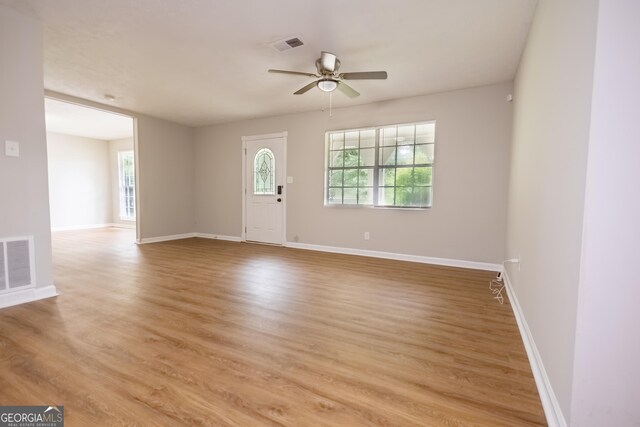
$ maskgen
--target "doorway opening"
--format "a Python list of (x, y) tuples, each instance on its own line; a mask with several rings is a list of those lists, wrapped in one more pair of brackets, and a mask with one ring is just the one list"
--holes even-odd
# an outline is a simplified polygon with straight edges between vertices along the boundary
[(138, 223), (137, 208), (136, 150), (134, 117), (47, 97), (45, 101), (49, 187), (51, 231), (59, 231), (114, 227), (132, 230), (130, 237), (134, 242), (137, 234), (133, 232)]

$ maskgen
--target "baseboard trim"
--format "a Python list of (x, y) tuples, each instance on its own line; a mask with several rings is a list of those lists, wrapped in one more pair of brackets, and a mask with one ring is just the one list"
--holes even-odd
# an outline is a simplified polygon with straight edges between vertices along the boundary
[[(298, 249), (354, 255), (396, 260), (461, 268), (491, 271), (502, 271), (502, 266), (498, 264), (452, 259), (439, 258), (377, 251), (309, 244), (292, 242), (286, 242), (283, 246), (291, 248)], [(197, 237), (201, 238), (221, 240), (236, 242), (242, 242), (241, 237), (235, 236), (230, 236), (196, 232), (183, 234), (162, 236), (140, 239), (137, 243), (142, 244), (152, 243)]]
[(176, 240), (185, 239), (196, 237), (196, 233), (186, 233), (182, 234), (170, 235), (145, 238), (139, 239), (137, 243), (140, 244), (156, 243), (160, 242)]
[(364, 256), (378, 258), (406, 261), (420, 263), (471, 269), (494, 271), (501, 271), (502, 267), (500, 264), (496, 264), (479, 262), (462, 260), (431, 257), (394, 253), (388, 252), (367, 250), (348, 248), (290, 242), (286, 242), (283, 246), (291, 248), (352, 255)]
[(107, 228), (112, 226), (112, 224), (110, 223), (104, 223), (102, 224), (93, 224), (74, 226), (52, 227), (51, 230), (52, 232), (65, 231), (83, 230), (90, 229)]
[(136, 227), (135, 223), (133, 224), (111, 223), (104, 223), (102, 224), (94, 224), (75, 226), (53, 227), (51, 229), (52, 232), (66, 231), (83, 230), (104, 228), (108, 228), (113, 227), (120, 228), (135, 229)]
[(241, 238), (236, 236), (232, 236), (220, 235), (205, 233), (186, 233), (182, 234), (172, 235), (153, 237), (149, 238), (142, 238), (136, 243), (140, 244), (155, 243), (159, 242), (175, 240), (191, 238), (197, 237), (201, 238), (210, 239), (222, 240), (236, 242), (241, 242)]
[(54, 285), (48, 285), (50, 286), (38, 287), (34, 287), (27, 289), (18, 290), (11, 292), (0, 294), (0, 308), (3, 308), (53, 297), (58, 295), (57, 291)]
[(129, 229), (136, 229), (136, 225), (135, 222), (131, 224), (117, 223), (111, 223), (110, 226), (111, 227)]
[(509, 299), (526, 351), (545, 414), (547, 422), (549, 427), (567, 427), (567, 424), (544, 367), (543, 362), (532, 335), (506, 270), (502, 270), (502, 274)]
[(221, 240), (235, 242), (242, 242), (241, 237), (237, 236), (218, 235), (214, 234), (204, 233), (195, 233), (195, 237), (208, 239)]

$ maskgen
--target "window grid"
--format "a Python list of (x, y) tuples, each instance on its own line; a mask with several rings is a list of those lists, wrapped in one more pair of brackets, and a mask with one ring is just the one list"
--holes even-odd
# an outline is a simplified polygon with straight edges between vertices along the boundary
[[(355, 205), (362, 204), (363, 198), (370, 190), (373, 201), (375, 164), (376, 149), (374, 129), (362, 129), (355, 131), (343, 131), (333, 132), (329, 134), (328, 160), (330, 167), (325, 186), (328, 190), (327, 197), (331, 204)], [(368, 146), (363, 144), (363, 132), (371, 132), (369, 139), (374, 143)], [(367, 165), (362, 154), (368, 151), (372, 152), (371, 165)], [(339, 191), (340, 197), (335, 200), (331, 200), (333, 191)], [(357, 133), (355, 140), (349, 141), (347, 133)], [(339, 183), (334, 182), (335, 172), (340, 172)], [(345, 193), (352, 193), (355, 198), (347, 200)], [(364, 181), (365, 177), (370, 177), (371, 185)], [(348, 176), (351, 182), (346, 182)]]
[[(433, 169), (433, 156), (435, 144), (435, 121), (411, 124), (395, 125), (327, 133), (328, 154), (325, 204), (330, 205), (362, 205), (380, 207), (426, 208), (432, 207)], [(373, 149), (373, 166), (363, 163), (363, 150)], [(373, 145), (363, 145), (363, 133), (369, 133), (373, 138)], [(357, 133), (357, 138), (349, 143), (347, 135)], [(385, 160), (384, 156), (391, 148), (393, 158)], [(422, 134), (418, 134), (418, 127), (423, 127)], [(410, 146), (411, 154), (405, 153)], [(405, 152), (400, 159), (400, 150)], [(346, 165), (348, 155), (352, 157)], [(357, 161), (353, 163), (354, 153)], [(401, 128), (405, 136), (400, 135)], [(369, 182), (364, 181), (368, 176)]]

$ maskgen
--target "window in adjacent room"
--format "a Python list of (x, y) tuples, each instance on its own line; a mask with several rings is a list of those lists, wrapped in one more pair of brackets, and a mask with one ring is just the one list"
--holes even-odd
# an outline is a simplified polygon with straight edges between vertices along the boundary
[(134, 155), (133, 151), (119, 151), (118, 156), (119, 186), (119, 215), (121, 220), (130, 220), (135, 221), (136, 217), (135, 208), (135, 183), (134, 160)]
[(357, 205), (381, 207), (428, 208), (432, 206), (433, 196), (433, 179), (435, 132), (435, 122), (395, 125), (372, 128), (327, 132), (327, 156), (325, 205)]

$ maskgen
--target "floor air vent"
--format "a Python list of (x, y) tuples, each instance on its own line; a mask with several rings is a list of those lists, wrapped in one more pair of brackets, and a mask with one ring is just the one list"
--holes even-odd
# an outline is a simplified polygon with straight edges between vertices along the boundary
[(34, 286), (35, 282), (33, 236), (21, 237), (0, 239), (0, 293), (9, 292)]

